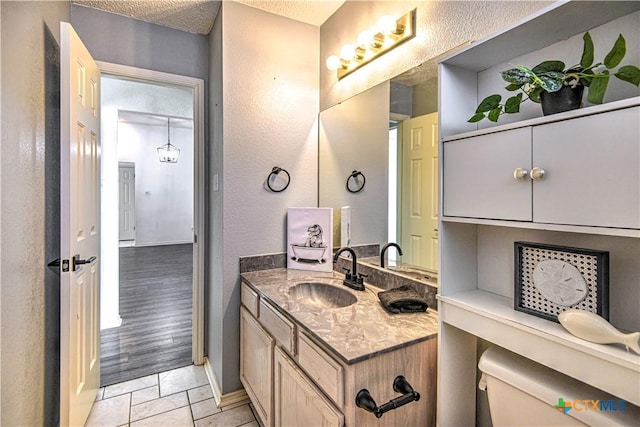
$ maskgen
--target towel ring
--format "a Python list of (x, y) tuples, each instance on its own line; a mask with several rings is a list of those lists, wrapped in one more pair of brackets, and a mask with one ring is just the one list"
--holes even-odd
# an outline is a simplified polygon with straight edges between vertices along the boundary
[[(285, 190), (289, 186), (291, 178), (289, 173), (285, 169), (275, 166), (270, 173), (267, 178), (266, 182), (269, 189), (273, 192), (281, 192)], [(279, 189), (273, 188), (271, 184), (273, 179), (274, 180), (279, 176), (280, 172), (284, 172), (286, 175), (286, 183), (283, 187)]]
[[(365, 176), (359, 171), (354, 170), (351, 174), (347, 179), (346, 186), (347, 190), (352, 193), (357, 193), (363, 190), (365, 186), (366, 180)], [(356, 186), (354, 190), (350, 185), (351, 180), (353, 180), (356, 184)], [(360, 184), (358, 177), (361, 176), (362, 180)]]

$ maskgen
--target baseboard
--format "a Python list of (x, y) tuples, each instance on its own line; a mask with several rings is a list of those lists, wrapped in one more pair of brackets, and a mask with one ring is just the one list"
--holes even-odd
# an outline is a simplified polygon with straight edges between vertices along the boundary
[(190, 244), (194, 243), (190, 240), (181, 240), (177, 241), (172, 241), (154, 242), (150, 242), (142, 243), (136, 242), (134, 246), (135, 247), (141, 247), (160, 246), (173, 245)]
[(103, 330), (119, 327), (120, 327), (122, 323), (122, 319), (121, 316), (117, 315), (118, 316), (110, 317), (109, 319), (105, 319), (103, 322), (102, 318), (100, 324), (100, 329)]
[(249, 398), (245, 390), (241, 389), (230, 393), (223, 394), (208, 358), (205, 356), (204, 368), (213, 391), (215, 401), (218, 407), (224, 410), (225, 407), (244, 402), (249, 402)]

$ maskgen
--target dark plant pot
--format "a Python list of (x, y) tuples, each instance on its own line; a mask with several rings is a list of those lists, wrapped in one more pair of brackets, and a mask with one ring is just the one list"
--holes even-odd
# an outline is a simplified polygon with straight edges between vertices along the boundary
[(575, 87), (569, 86), (563, 86), (558, 92), (542, 92), (540, 95), (543, 115), (549, 115), (567, 111), (580, 108), (584, 89), (584, 85), (576, 85)]

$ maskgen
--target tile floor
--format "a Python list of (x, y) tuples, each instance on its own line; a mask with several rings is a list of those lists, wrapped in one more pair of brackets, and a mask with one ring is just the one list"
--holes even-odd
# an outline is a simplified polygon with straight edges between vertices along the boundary
[(248, 402), (243, 402), (221, 409), (217, 407), (203, 367), (192, 365), (101, 388), (85, 426), (162, 426), (173, 427), (190, 426), (259, 427), (256, 419)]

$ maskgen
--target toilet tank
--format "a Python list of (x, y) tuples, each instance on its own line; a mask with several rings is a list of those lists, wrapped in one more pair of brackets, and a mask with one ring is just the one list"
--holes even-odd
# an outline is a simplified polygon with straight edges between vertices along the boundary
[(481, 356), (478, 366), (482, 373), (479, 388), (487, 391), (492, 421), (494, 426), (636, 426), (640, 425), (640, 408), (632, 404), (535, 362), (498, 347), (494, 346), (485, 351)]

